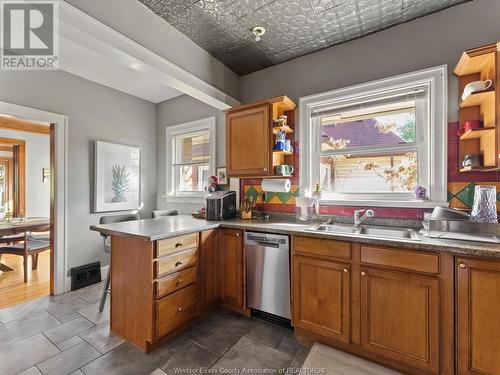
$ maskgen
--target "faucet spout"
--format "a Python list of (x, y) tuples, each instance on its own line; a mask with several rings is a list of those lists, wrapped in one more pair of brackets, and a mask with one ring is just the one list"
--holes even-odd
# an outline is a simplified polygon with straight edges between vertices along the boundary
[(366, 218), (370, 218), (375, 216), (374, 211), (370, 209), (366, 210), (362, 209), (364, 210), (355, 210), (354, 213), (354, 227), (355, 229), (359, 229), (361, 225)]

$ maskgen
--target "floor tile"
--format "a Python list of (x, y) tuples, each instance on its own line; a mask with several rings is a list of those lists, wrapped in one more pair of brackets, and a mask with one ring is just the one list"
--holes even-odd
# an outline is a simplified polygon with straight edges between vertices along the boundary
[(88, 329), (94, 326), (94, 324), (86, 319), (82, 317), (80, 317), (58, 326), (48, 330), (43, 331), (44, 335), (48, 338), (54, 343), (59, 343)]
[(68, 314), (85, 308), (91, 305), (91, 304), (84, 300), (76, 296), (69, 301), (55, 302), (50, 303), (46, 310), (51, 314), (57, 318)]
[(89, 286), (85, 288), (80, 289), (76, 291), (75, 292), (76, 295), (86, 301), (90, 303), (95, 303), (99, 301), (100, 299), (103, 287), (104, 282), (100, 282), (100, 283)]
[(71, 375), (85, 375), (82, 371), (78, 369), (78, 370), (75, 371), (70, 374)]
[(287, 367), (292, 357), (288, 354), (266, 345), (251, 339), (245, 336), (240, 339), (231, 349), (227, 351), (221, 359), (216, 362), (213, 368), (221, 372), (225, 370), (232, 369), (242, 370), (265, 369), (268, 371), (281, 370)]
[(31, 367), (18, 374), (19, 375), (40, 375), (42, 374), (36, 366), (32, 366), (34, 367)]
[(2, 375), (16, 374), (24, 370), (29, 369), (40, 362), (45, 360), (59, 353), (59, 350), (45, 337), (41, 334), (33, 336), (4, 347), (0, 348), (0, 357), (1, 371)]
[(263, 321), (256, 321), (252, 326), (250, 330), (246, 334), (246, 336), (252, 338), (252, 339), (273, 347), (277, 347), (281, 342), (286, 333), (292, 330), (274, 324)]
[(248, 317), (225, 310), (221, 310), (213, 313), (187, 330), (184, 335), (186, 338), (218, 355), (222, 355), (244, 335), (251, 328), (252, 320)]
[(57, 346), (59, 350), (63, 351), (68, 349), (84, 341), (78, 336), (73, 336), (55, 345)]
[(58, 320), (62, 323), (66, 323), (70, 321), (79, 317), (81, 317), (81, 315), (76, 312), (74, 312), (58, 317), (57, 320)]
[(60, 325), (59, 321), (45, 311), (35, 311), (33, 315), (21, 318), (22, 319), (13, 320), (0, 326), (0, 348), (2, 347), (24, 339), (39, 333), (43, 331)]
[(10, 307), (6, 308), (0, 310), (0, 321), (4, 324), (8, 322), (22, 318), (28, 315), (32, 315), (43, 310), (43, 308), (37, 300), (32, 300), (34, 301), (30, 301)]
[(295, 374), (299, 373), (296, 371), (301, 368), (306, 358), (310, 351), (310, 347), (305, 346), (301, 345), (296, 353), (293, 358), (288, 367), (290, 371), (287, 371), (290, 373)]
[(95, 324), (99, 324), (104, 322), (110, 319), (110, 312), (109, 297), (106, 301), (105, 306), (102, 313), (98, 311), (99, 303), (95, 303), (88, 306), (82, 309), (78, 310), (78, 313), (83, 316), (87, 319)]
[(174, 353), (164, 345), (160, 347), (148, 354), (144, 353), (130, 343), (125, 343), (82, 368), (83, 372), (88, 375), (109, 375), (120, 374), (148, 375), (155, 370), (163, 366)]
[(118, 336), (110, 332), (110, 326), (109, 321), (100, 324), (87, 330), (80, 333), (79, 336), (86, 341), (103, 354), (107, 352), (124, 343), (124, 340)]
[(191, 342), (183, 337), (178, 337), (166, 344), (169, 349), (175, 352), (173, 356), (169, 358), (166, 364), (162, 368), (167, 374), (172, 375), (179, 374), (179, 371), (192, 369), (197, 371), (204, 370), (208, 368), (219, 359), (219, 356)]
[(277, 347), (278, 350), (282, 351), (291, 355), (294, 356), (300, 349), (307, 350), (309, 349), (309, 347), (302, 344), (296, 339), (292, 330), (291, 330), (285, 334), (281, 342)]
[(46, 375), (65, 375), (69, 374), (92, 361), (100, 356), (100, 353), (87, 343), (83, 342), (67, 350), (60, 353), (37, 365), (41, 372)]
[(151, 375), (166, 375), (166, 373), (161, 369), (157, 369), (150, 374)]

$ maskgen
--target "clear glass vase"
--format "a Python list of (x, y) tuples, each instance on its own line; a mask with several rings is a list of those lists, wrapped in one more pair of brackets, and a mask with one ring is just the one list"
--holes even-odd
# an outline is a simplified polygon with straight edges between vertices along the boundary
[(470, 219), (472, 222), (489, 223), (498, 223), (496, 203), (496, 186), (483, 186), (477, 185), (475, 189), (473, 208), (471, 214)]

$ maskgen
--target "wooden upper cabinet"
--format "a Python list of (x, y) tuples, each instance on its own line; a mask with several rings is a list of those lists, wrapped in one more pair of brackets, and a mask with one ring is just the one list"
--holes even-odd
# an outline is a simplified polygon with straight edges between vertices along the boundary
[(229, 113), (227, 114), (226, 125), (227, 159), (226, 166), (228, 175), (265, 175), (271, 173), (272, 163), (271, 147), (272, 133), (270, 118), (270, 108), (269, 104), (264, 104), (256, 107)]
[(500, 375), (500, 266), (500, 262), (486, 260), (458, 259), (456, 268), (457, 292), (456, 304), (457, 320), (457, 362), (459, 375), (478, 374)]
[(438, 373), (440, 368), (439, 321), (439, 282), (437, 278), (383, 270), (362, 267), (360, 304), (361, 310), (361, 345), (364, 349), (409, 366), (433, 373)]
[(237, 107), (226, 111), (226, 167), (228, 176), (268, 176), (274, 174), (274, 166), (281, 164), (294, 165), (293, 153), (273, 152), (275, 141), (273, 130), (273, 120), (277, 120), (282, 115), (287, 114), (289, 123), (287, 139), (294, 140), (293, 131), (295, 103), (285, 96), (281, 96)]
[(225, 305), (239, 309), (244, 309), (244, 297), (243, 242), (242, 230), (225, 229), (221, 229), (221, 293), (222, 301)]
[(346, 342), (350, 341), (349, 329), (350, 319), (350, 273), (349, 264), (341, 263), (298, 255), (294, 255), (293, 260), (293, 319), (295, 327), (301, 328), (320, 335)]
[(201, 277), (202, 291), (201, 295), (202, 305), (202, 309), (205, 309), (220, 302), (220, 238), (218, 229), (206, 231), (201, 232), (200, 237)]

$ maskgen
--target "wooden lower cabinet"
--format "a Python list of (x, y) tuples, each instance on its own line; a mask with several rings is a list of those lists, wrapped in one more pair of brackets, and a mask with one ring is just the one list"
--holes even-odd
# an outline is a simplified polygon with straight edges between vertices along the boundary
[(397, 361), (412, 367), (428, 371), (432, 373), (438, 373), (440, 364), (439, 301), (439, 282), (437, 278), (387, 270), (361, 267), (361, 276), (360, 307), (361, 313), (360, 329), (361, 335), (361, 345), (363, 349)]
[(457, 374), (462, 375), (476, 374), (500, 375), (500, 262), (492, 260), (483, 260), (459, 258), (456, 263), (456, 298), (457, 328)]
[(244, 300), (244, 264), (243, 241), (243, 233), (241, 230), (229, 229), (223, 228), (220, 233), (221, 237), (221, 298), (224, 305), (237, 309), (244, 309), (245, 305)]
[(317, 334), (330, 337), (345, 342), (349, 342), (350, 304), (350, 281), (349, 264), (341, 263), (328, 260), (317, 259), (305, 256), (293, 255), (293, 311), (295, 327), (301, 328)]
[(202, 310), (204, 310), (219, 303), (220, 301), (220, 236), (218, 228), (213, 230), (200, 232), (200, 239), (201, 285), (202, 283), (201, 300)]

